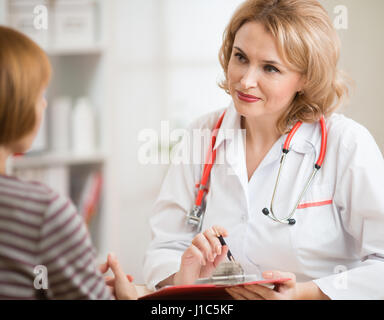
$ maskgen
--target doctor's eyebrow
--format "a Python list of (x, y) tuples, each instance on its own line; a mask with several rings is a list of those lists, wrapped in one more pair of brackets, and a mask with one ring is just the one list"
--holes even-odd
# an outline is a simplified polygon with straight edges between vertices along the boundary
[[(280, 63), (276, 61), (272, 60), (262, 60), (263, 63), (269, 64), (273, 64), (278, 65), (283, 67), (285, 66)], [(241, 52), (246, 59), (247, 57), (247, 56), (245, 52), (240, 48), (236, 46), (234, 46), (234, 48)]]

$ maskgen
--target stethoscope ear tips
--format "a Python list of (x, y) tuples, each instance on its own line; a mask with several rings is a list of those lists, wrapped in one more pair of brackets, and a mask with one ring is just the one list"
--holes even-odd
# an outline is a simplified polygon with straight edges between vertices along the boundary
[(265, 215), (269, 215), (269, 210), (267, 208), (263, 208), (265, 209), (262, 209), (262, 213)]
[(294, 225), (296, 222), (296, 220), (291, 218), (289, 219), (288, 220), (289, 225)]

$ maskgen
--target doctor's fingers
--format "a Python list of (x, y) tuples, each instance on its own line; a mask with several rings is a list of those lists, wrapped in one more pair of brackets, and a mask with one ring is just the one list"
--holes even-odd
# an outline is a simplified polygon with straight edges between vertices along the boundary
[(203, 255), (208, 261), (213, 262), (217, 254), (215, 248), (216, 244), (212, 245), (213, 244), (210, 244), (215, 242), (213, 240), (209, 241), (205, 235), (206, 234), (200, 233), (195, 236), (196, 237), (192, 240), (192, 244), (200, 250), (203, 254)]
[(219, 236), (227, 236), (225, 229), (220, 227), (215, 226), (213, 227), (208, 229), (204, 231), (204, 235), (209, 242), (214, 253), (218, 255), (220, 255), (222, 251), (222, 245), (218, 237)]
[(214, 226), (205, 230), (204, 233), (197, 234), (192, 242), (194, 244), (204, 252), (206, 257), (208, 261), (213, 262), (216, 256), (222, 254), (222, 245), (217, 237), (220, 236), (226, 237), (229, 234), (225, 228), (218, 225), (214, 225)]
[(194, 244), (191, 244), (184, 253), (182, 257), (182, 267), (189, 267), (197, 262), (198, 262), (199, 266), (203, 265), (207, 265), (203, 254)]
[(276, 271), (264, 271), (262, 275), (263, 275), (263, 278), (268, 279), (279, 279), (283, 278), (288, 279), (281, 284), (288, 287), (295, 287), (296, 285), (296, 276), (294, 273), (288, 272), (279, 271), (275, 270)]
[(241, 287), (241, 288), (245, 290), (244, 292), (248, 291), (251, 294), (260, 296), (262, 299), (269, 300), (280, 300), (280, 295), (273, 289), (271, 289), (262, 285), (255, 284), (253, 285), (245, 285)]
[(223, 227), (219, 225), (215, 225), (213, 226), (212, 227), (212, 228), (206, 230), (212, 230), (212, 233), (216, 235), (214, 236), (217, 236), (217, 234), (227, 238), (228, 234), (227, 230)]
[(221, 254), (217, 255), (213, 263), (213, 264), (215, 268), (227, 257), (228, 247), (229, 246), (224, 246), (223, 245)]

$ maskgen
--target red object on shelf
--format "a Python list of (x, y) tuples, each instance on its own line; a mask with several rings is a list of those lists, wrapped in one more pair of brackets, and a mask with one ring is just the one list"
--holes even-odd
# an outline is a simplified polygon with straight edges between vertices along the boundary
[(83, 210), (83, 214), (85, 222), (89, 224), (92, 218), (96, 212), (100, 199), (103, 180), (101, 172), (97, 172), (93, 177), (92, 185), (90, 191), (89, 195), (84, 204)]

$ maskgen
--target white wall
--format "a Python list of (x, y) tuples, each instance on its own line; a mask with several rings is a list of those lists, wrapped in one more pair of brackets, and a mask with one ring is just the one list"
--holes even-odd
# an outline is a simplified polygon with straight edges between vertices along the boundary
[(6, 0), (0, 0), (0, 24), (4, 24), (6, 23), (6, 19), (7, 5)]
[(383, 17), (384, 7), (384, 1), (380, 0), (321, 0), (321, 2), (327, 10), (333, 19), (338, 15), (333, 12), (334, 8), (338, 5), (344, 5), (348, 10), (348, 30), (339, 29), (338, 31), (342, 44), (340, 65), (354, 80), (356, 84), (356, 88), (351, 97), (349, 105), (342, 109), (343, 113), (367, 127), (374, 137), (382, 152), (384, 152), (384, 128), (383, 124), (384, 116), (384, 92), (383, 88), (384, 58), (384, 21)]
[(224, 27), (239, 0), (233, 1), (212, 0), (208, 1), (172, 0), (114, 0), (114, 35), (112, 51), (114, 55), (114, 97), (115, 115), (114, 128), (116, 140), (114, 150), (115, 164), (119, 169), (120, 216), (116, 224), (121, 228), (117, 231), (121, 240), (119, 247), (111, 248), (120, 258), (126, 270), (134, 275), (136, 283), (142, 282), (141, 272), (143, 255), (150, 238), (148, 219), (166, 169), (167, 165), (141, 165), (136, 158), (139, 146), (138, 135), (141, 129), (149, 128), (160, 129), (160, 120), (171, 120), (174, 126), (184, 126), (199, 114), (228, 105), (228, 97), (216, 84), (222, 74), (217, 56)]
[[(148, 223), (152, 205), (157, 195), (166, 166), (162, 165), (142, 165), (138, 163), (137, 154), (140, 144), (137, 139), (139, 131), (145, 128), (159, 129), (161, 120), (171, 120), (173, 125), (184, 125), (200, 114), (225, 106), (229, 100), (225, 93), (215, 85), (222, 75), (217, 57), (223, 30), (239, 0), (115, 0), (112, 12), (112, 51), (114, 63), (112, 80), (114, 113), (113, 130), (114, 141), (113, 156), (118, 173), (119, 205), (121, 211), (115, 215), (119, 219), (115, 222), (116, 234), (120, 240), (119, 245), (110, 249), (118, 254), (127, 272), (133, 274), (137, 283), (143, 283), (141, 272), (144, 252), (150, 238)], [(343, 4), (349, 9), (349, 25), (347, 30), (338, 30), (343, 44), (341, 65), (356, 80), (357, 88), (351, 100), (351, 105), (344, 111), (353, 118), (368, 127), (384, 151), (384, 128), (381, 124), (384, 114), (383, 104), (384, 92), (381, 88), (381, 75), (384, 70), (384, 46), (381, 32), (384, 28), (384, 21), (380, 15), (384, 12), (384, 0), (323, 0), (322, 2), (334, 19), (333, 9), (336, 5)]]

